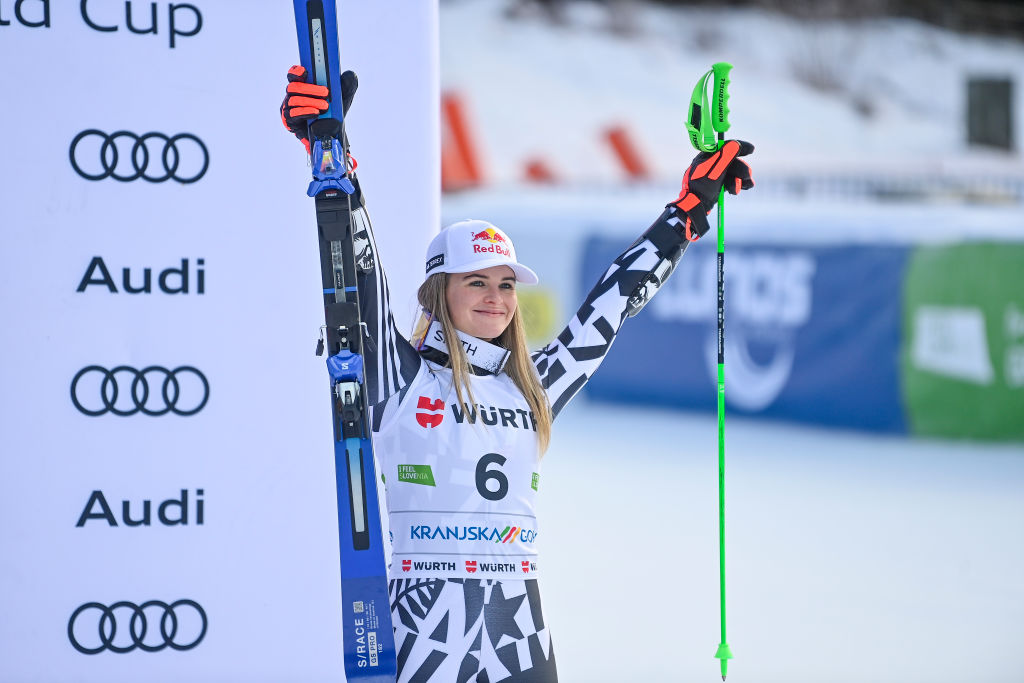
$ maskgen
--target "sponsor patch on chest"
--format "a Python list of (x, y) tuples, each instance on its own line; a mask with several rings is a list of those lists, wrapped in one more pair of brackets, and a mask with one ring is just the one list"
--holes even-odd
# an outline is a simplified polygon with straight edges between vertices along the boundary
[(398, 481), (429, 486), (436, 486), (432, 470), (430, 465), (410, 464), (399, 464), (397, 467)]
[(424, 396), (419, 396), (417, 404), (417, 409), (415, 415), (416, 420), (419, 425), (425, 428), (434, 428), (440, 425), (445, 417), (444, 412), (445, 404), (442, 399), (434, 399)]
[[(522, 408), (503, 407), (484, 404), (452, 403), (447, 405), (456, 424), (461, 425), (465, 424), (474, 425), (478, 423), (489, 426), (537, 431), (536, 419), (532, 411)], [(442, 399), (419, 396), (415, 414), (416, 422), (425, 429), (431, 429), (440, 426), (446, 417), (446, 402)]]

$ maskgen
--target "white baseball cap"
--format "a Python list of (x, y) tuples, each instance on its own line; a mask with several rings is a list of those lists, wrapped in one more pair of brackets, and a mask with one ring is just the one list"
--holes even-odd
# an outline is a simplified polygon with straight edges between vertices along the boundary
[(518, 282), (525, 284), (536, 284), (539, 278), (530, 268), (518, 263), (511, 239), (501, 230), (489, 222), (481, 220), (461, 220), (446, 227), (433, 239), (427, 249), (426, 266), (426, 276), (436, 273), (466, 273), (495, 266), (504, 265), (512, 269)]

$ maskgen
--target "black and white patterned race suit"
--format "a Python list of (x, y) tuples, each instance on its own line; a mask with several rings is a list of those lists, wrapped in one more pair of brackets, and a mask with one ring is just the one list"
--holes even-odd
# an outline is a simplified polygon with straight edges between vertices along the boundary
[[(538, 544), (541, 535), (535, 512), (541, 472), (535, 419), (522, 395), (502, 369), (505, 350), (465, 334), (460, 341), (474, 367), (472, 404), (458, 401), (449, 369), (445, 368), (447, 345), (434, 328), (419, 352), (397, 331), (389, 306), (389, 292), (365, 208), (357, 194), (354, 231), (363, 269), (359, 284), (362, 314), (373, 342), (364, 345), (368, 398), (373, 407), (374, 450), (384, 476), (393, 552), (389, 575), (400, 681), (476, 682), (519, 681), (544, 682), (557, 680), (550, 635), (542, 613), (537, 581), (540, 571)], [(602, 362), (626, 316), (636, 312), (669, 274), (685, 248), (674, 209), (667, 209), (641, 237), (615, 260), (558, 337), (531, 357), (556, 417)]]

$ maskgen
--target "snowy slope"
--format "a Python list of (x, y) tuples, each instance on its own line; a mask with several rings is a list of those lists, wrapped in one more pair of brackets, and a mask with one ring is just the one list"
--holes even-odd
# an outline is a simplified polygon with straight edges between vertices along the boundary
[[(1024, 679), (1024, 573), (1024, 495), (1024, 446), (938, 442), (801, 427), (736, 417), (726, 424), (728, 637), (734, 656), (727, 680), (754, 683), (1018, 683)], [(562, 681), (587, 683), (717, 681), (718, 605), (717, 445), (716, 417), (591, 403), (577, 398), (559, 417), (540, 477), (540, 513), (545, 574), (540, 583)]]
[[(595, 3), (569, 3), (565, 24), (554, 25), (533, 15), (510, 21), (501, 11), (510, 3), (500, 0), (451, 1), (441, 3), (442, 85), (465, 96), (489, 180), (501, 184), (519, 181), (526, 158), (541, 157), (566, 181), (611, 183), (623, 177), (601, 135), (607, 125), (626, 124), (656, 176), (676, 179), (692, 154), (682, 126), (690, 93), (697, 78), (717, 60), (733, 62), (731, 133), (757, 143), (757, 168), (769, 174), (808, 167), (934, 174), (961, 171), (1023, 175), (1020, 155), (967, 150), (965, 140), (966, 76), (1009, 76), (1016, 80), (1016, 128), (1018, 140), (1024, 128), (1024, 42), (964, 36), (908, 20), (877, 20), (853, 23), (799, 21), (758, 10), (670, 9), (639, 2), (630, 6), (634, 34), (623, 38), (607, 31), (608, 13)], [(810, 79), (824, 83), (821, 89), (807, 84)]]

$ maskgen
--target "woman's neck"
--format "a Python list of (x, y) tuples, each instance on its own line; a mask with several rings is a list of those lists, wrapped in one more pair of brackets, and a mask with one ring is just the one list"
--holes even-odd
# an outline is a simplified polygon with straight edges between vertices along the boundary
[[(457, 330), (462, 349), (466, 356), (467, 360), (474, 368), (490, 374), (496, 374), (501, 372), (510, 354), (506, 349), (492, 343), (492, 340), (486, 340), (478, 338)], [(451, 352), (439, 321), (435, 320), (430, 325), (423, 342), (423, 354), (429, 358), (433, 354), (429, 351), (443, 353), (446, 361)]]

